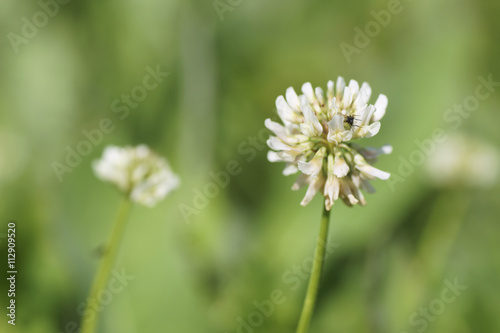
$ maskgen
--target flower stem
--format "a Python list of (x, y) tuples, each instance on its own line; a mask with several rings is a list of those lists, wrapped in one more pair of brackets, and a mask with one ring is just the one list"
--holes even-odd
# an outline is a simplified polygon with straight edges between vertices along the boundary
[[(127, 219), (132, 204), (128, 198), (124, 198), (119, 210), (110, 238), (103, 252), (103, 256), (94, 280), (86, 306), (83, 318), (82, 329), (81, 333), (94, 333), (96, 328), (97, 321), (101, 306), (99, 304), (98, 295), (105, 289), (123, 236)], [(92, 307), (92, 303), (96, 303)]]
[(313, 265), (310, 278), (306, 296), (296, 333), (307, 333), (309, 328), (316, 301), (318, 289), (325, 257), (328, 234), (330, 212), (326, 208), (323, 204), (323, 211), (317, 245), (316, 246)]

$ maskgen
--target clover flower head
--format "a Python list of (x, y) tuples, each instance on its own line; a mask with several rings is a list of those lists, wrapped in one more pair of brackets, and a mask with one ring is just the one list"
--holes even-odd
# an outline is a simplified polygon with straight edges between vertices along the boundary
[(361, 191), (375, 192), (369, 181), (378, 178), (386, 181), (391, 175), (372, 166), (379, 155), (392, 153), (392, 147), (388, 145), (379, 148), (363, 147), (352, 141), (362, 138), (370, 138), (378, 133), (381, 125), (380, 121), (385, 113), (388, 102), (386, 95), (380, 94), (374, 105), (368, 104), (371, 94), (371, 86), (365, 82), (360, 86), (357, 81), (351, 80), (347, 86), (343, 78), (339, 77), (335, 85), (333, 81), (328, 81), (326, 93), (319, 87), (314, 88), (309, 81), (302, 86), (302, 94), (298, 95), (292, 87), (287, 88), (285, 96), (279, 96), (276, 101), (277, 112), (282, 123), (275, 122), (266, 118), (265, 126), (275, 134), (266, 142), (271, 149), (268, 154), (269, 162), (285, 162), (284, 176), (302, 172), (291, 189), (296, 190), (308, 185), (307, 193), (301, 203), (304, 207), (310, 202), (317, 192), (323, 192), (326, 208), (330, 210), (335, 201), (340, 197), (349, 207), (356, 204), (365, 205), (366, 201)]
[(93, 169), (97, 177), (116, 186), (133, 201), (151, 207), (173, 190), (179, 186), (180, 182), (178, 176), (173, 173), (166, 159), (154, 153), (145, 145), (140, 145), (136, 147), (126, 147), (108, 146), (104, 151), (102, 158), (93, 162)]

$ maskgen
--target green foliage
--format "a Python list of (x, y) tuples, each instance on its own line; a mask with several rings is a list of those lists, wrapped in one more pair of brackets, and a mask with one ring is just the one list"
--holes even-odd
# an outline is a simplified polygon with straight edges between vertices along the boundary
[[(264, 118), (275, 117), (275, 99), (292, 85), (297, 91), (306, 80), (319, 87), (338, 76), (369, 82), (375, 95), (386, 93), (390, 102), (379, 135), (365, 141), (372, 146), (392, 143), (394, 154), (382, 157), (376, 167), (400, 176), (401, 159), (409, 160), (412, 152), (421, 150), (415, 141), (429, 139), (436, 128), (451, 131), (454, 124), (444, 117), (448, 110), (475, 92), (479, 76), (500, 81), (497, 2), (493, 1), (401, 2), (401, 9), (363, 48), (356, 44), (356, 26), (361, 30), (393, 1), (332, 2), (328, 1), (215, 1), (174, 1), (145, 1), (68, 1), (35, 32), (23, 26), (42, 10), (41, 4), (3, 1), (0, 6), (2, 44), (0, 54), (0, 198), (1, 233), (6, 233), (8, 220), (17, 220), (17, 249), (19, 264), (16, 328), (9, 326), (2, 314), (0, 331), (30, 333), (73, 332), (71, 321), (80, 324), (79, 306), (85, 301), (98, 261), (100, 247), (107, 238), (120, 201), (120, 194), (94, 177), (90, 166), (108, 144), (133, 145), (144, 143), (168, 158), (183, 185), (153, 209), (134, 207), (116, 267), (136, 277), (102, 309), (99, 332), (236, 332), (239, 324), (259, 321), (258, 309), (279, 289), (285, 299), (250, 332), (294, 332), (307, 285), (305, 275), (318, 233), (322, 201), (317, 197), (306, 209), (299, 205), (304, 193), (290, 191), (294, 178), (281, 176), (282, 165), (269, 163), (266, 158)], [(374, 182), (377, 194), (367, 194), (368, 206), (349, 208), (337, 203), (332, 210), (330, 241), (337, 246), (327, 260), (311, 332), (416, 332), (425, 325), (425, 332), (496, 332), (500, 331), (499, 236), (500, 195), (498, 183), (486, 189), (438, 188), (427, 180), (422, 165), (416, 165), (410, 175), (392, 187), (386, 182)], [(499, 147), (500, 95), (496, 90), (474, 110), (463, 116), (457, 129)], [(438, 307), (444, 288), (456, 278), (468, 287), (442, 313), (422, 322), (421, 307)], [(87, 155), (78, 153), (89, 139), (84, 132), (99, 129)], [(0, 281), (1, 307), (8, 303), (6, 279)], [(360, 50), (347, 60), (341, 48), (342, 42)], [(69, 168), (58, 181), (54, 161)], [(108, 133), (100, 130), (102, 119), (109, 119), (114, 127)], [(5, 264), (5, 240), (0, 233), (2, 272)], [(145, 80), (157, 67), (169, 75)], [(212, 198), (201, 195), (210, 183), (217, 194)], [(181, 207), (190, 206), (189, 224)]]

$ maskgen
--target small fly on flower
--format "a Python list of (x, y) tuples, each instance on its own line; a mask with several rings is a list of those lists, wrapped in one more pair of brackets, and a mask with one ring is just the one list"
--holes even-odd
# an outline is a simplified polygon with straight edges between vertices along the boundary
[(357, 125), (354, 125), (354, 121), (357, 120), (359, 120), (354, 117), (355, 116), (350, 115), (346, 117), (345, 122), (351, 126), (352, 127), (357, 127)]

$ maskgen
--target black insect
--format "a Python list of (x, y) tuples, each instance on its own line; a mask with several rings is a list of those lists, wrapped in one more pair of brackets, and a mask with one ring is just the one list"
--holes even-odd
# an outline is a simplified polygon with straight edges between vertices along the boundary
[(345, 122), (348, 123), (351, 127), (356, 125), (353, 124), (355, 123), (353, 122), (357, 119), (354, 116), (350, 115), (346, 117)]

